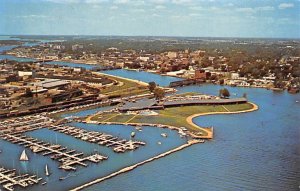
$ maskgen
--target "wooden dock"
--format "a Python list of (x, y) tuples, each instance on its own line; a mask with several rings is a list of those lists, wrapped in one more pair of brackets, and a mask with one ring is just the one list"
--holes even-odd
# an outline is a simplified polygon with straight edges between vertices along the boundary
[(45, 116), (41, 115), (36, 115), (34, 116), (28, 116), (20, 117), (13, 119), (7, 119), (3, 121), (0, 121), (0, 133), (10, 133), (8, 134), (21, 133), (31, 131), (43, 128), (49, 125), (53, 122), (53, 119), (51, 119)]
[(23, 188), (25, 188), (35, 184), (38, 184), (41, 179), (42, 181), (42, 178), (40, 178), (36, 177), (38, 176), (25, 174), (21, 175), (17, 175), (15, 169), (10, 170), (0, 167), (0, 183), (3, 187), (5, 189), (9, 191), (13, 191), (15, 186), (19, 186)]
[(136, 149), (140, 146), (147, 144), (141, 141), (135, 141), (123, 139), (120, 139), (111, 135), (95, 131), (89, 131), (82, 129), (70, 126), (56, 125), (58, 126), (52, 125), (49, 128), (49, 129), (72, 136), (78, 139), (92, 143), (94, 143), (112, 148), (113, 148), (113, 151), (118, 153), (122, 152), (131, 151)]
[(84, 153), (78, 153), (77, 154), (75, 150), (67, 150), (67, 148), (63, 147), (60, 145), (55, 145), (48, 143), (46, 143), (37, 139), (25, 136), (26, 135), (17, 134), (13, 135), (7, 134), (0, 135), (1, 138), (10, 142), (21, 145), (28, 148), (33, 152), (42, 154), (44, 156), (49, 155), (51, 159), (59, 161), (61, 164), (59, 168), (66, 170), (76, 170), (75, 164), (76, 165), (87, 166), (86, 161), (92, 162), (94, 163), (98, 163), (104, 160), (108, 159), (108, 157), (101, 155), (97, 153), (89, 156), (83, 157)]

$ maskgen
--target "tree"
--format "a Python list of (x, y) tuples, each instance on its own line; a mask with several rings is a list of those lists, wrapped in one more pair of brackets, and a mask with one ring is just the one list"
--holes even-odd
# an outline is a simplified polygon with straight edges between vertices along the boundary
[(155, 88), (153, 92), (156, 99), (157, 100), (158, 100), (162, 99), (165, 95), (165, 93), (163, 89), (161, 88)]
[(149, 82), (149, 83), (148, 87), (150, 92), (153, 92), (155, 90), (156, 86), (157, 86), (155, 82)]
[(220, 89), (219, 92), (219, 96), (225, 98), (229, 98), (230, 97), (230, 93), (227, 88), (223, 88), (225, 89)]

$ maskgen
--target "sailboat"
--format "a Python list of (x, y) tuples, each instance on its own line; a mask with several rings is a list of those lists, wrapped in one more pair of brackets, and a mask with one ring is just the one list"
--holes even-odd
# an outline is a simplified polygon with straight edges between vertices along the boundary
[(133, 132), (135, 131), (131, 132), (131, 137), (135, 137), (135, 132)]
[(49, 176), (50, 174), (48, 169), (48, 165), (46, 164), (45, 168), (45, 172), (46, 176)]
[(20, 157), (20, 161), (29, 161), (28, 157), (25, 150), (24, 149)]

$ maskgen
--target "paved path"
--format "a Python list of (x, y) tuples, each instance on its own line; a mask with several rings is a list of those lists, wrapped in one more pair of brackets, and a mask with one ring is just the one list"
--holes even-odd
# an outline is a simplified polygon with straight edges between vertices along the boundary
[(188, 123), (193, 126), (197, 128), (199, 128), (207, 133), (208, 134), (204, 136), (198, 136), (198, 138), (206, 138), (210, 139), (213, 138), (213, 129), (204, 128), (193, 123), (193, 118), (200, 116), (208, 115), (221, 114), (234, 114), (250, 112), (254, 111), (259, 109), (257, 105), (253, 103), (249, 102), (247, 103), (249, 103), (254, 107), (252, 108), (247, 110), (231, 112), (211, 112), (195, 114), (190, 116), (186, 119), (187, 123)]

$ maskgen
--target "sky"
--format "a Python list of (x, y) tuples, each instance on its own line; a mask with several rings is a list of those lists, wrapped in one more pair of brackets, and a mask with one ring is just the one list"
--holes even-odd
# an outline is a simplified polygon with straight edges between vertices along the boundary
[(235, 37), (300, 38), (300, 0), (0, 0), (0, 34), (9, 35), (13, 34), (34, 35), (109, 35), (132, 36), (179, 36), (202, 37)]

